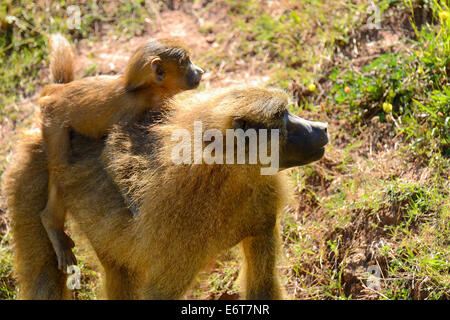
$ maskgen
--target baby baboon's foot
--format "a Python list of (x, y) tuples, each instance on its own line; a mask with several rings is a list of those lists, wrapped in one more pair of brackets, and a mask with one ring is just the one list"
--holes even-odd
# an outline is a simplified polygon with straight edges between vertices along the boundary
[(71, 249), (67, 249), (62, 252), (58, 253), (57, 252), (58, 262), (58, 269), (59, 269), (65, 273), (69, 273), (68, 268), (72, 265), (77, 265), (77, 261)]
[(75, 245), (72, 239), (66, 234), (60, 230), (56, 230), (55, 235), (56, 241), (52, 242), (53, 243), (58, 262), (58, 269), (62, 270), (65, 273), (67, 273), (67, 268), (72, 265), (76, 265), (77, 261), (72, 251), (72, 249)]

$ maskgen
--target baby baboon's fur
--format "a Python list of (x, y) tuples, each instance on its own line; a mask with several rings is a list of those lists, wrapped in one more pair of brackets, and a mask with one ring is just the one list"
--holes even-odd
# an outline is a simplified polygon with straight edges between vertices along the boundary
[[(201, 120), (205, 129), (212, 128), (223, 130), (231, 128), (234, 116), (244, 117), (268, 128), (280, 127), (279, 115), (287, 106), (287, 97), (283, 92), (274, 90), (250, 89), (227, 92), (199, 98), (180, 98), (168, 105), (171, 110), (161, 123), (154, 125), (147, 119), (135, 126), (116, 125), (109, 136), (103, 150), (101, 141), (87, 139), (76, 134), (72, 140), (72, 154), (71, 165), (64, 173), (62, 181), (67, 192), (65, 199), (69, 213), (89, 240), (105, 269), (106, 291), (108, 298), (117, 299), (147, 298), (158, 299), (172, 299), (182, 297), (200, 269), (219, 252), (242, 242), (245, 259), (244, 284), (245, 297), (252, 299), (278, 299), (283, 297), (275, 265), (279, 244), (278, 219), (288, 193), (283, 173), (270, 176), (260, 175), (260, 165), (173, 165), (171, 158), (172, 145), (171, 136), (175, 129), (185, 128), (192, 132), (193, 120)], [(27, 135), (23, 140), (16, 156), (5, 176), (4, 187), (13, 228), (13, 237), (16, 248), (15, 267), (22, 298), (65, 298), (64, 275), (57, 270), (56, 258), (38, 216), (46, 204), (48, 174), (42, 138), (38, 131)], [(130, 195), (138, 199), (140, 213), (134, 220), (126, 207), (122, 196), (106, 171), (102, 159), (109, 159), (109, 169), (115, 171), (119, 182), (135, 187)]]

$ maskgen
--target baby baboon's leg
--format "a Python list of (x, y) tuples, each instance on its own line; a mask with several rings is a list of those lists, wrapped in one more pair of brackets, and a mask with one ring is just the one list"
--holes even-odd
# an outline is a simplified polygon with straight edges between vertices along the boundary
[(69, 128), (58, 125), (54, 125), (49, 127), (45, 127), (43, 131), (48, 157), (49, 169), (48, 200), (45, 208), (40, 214), (41, 220), (51, 242), (57, 256), (58, 262), (58, 268), (64, 272), (67, 272), (67, 267), (71, 265), (76, 265), (77, 261), (71, 250), (74, 246), (74, 242), (64, 231), (64, 227), (66, 211), (63, 200), (63, 192), (60, 185), (60, 180), (65, 167), (66, 167), (69, 149)]
[(279, 279), (276, 272), (276, 258), (278, 246), (278, 235), (277, 228), (263, 235), (247, 238), (242, 242), (245, 256), (244, 275), (244, 281), (245, 299), (256, 299), (261, 300), (268, 299), (282, 299), (282, 292), (280, 288)]

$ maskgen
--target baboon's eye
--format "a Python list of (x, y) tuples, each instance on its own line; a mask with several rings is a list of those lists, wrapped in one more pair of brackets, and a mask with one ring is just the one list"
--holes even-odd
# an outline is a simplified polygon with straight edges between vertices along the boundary
[(287, 110), (285, 109), (283, 110), (278, 112), (274, 115), (275, 119), (280, 120), (278, 119), (283, 119), (284, 117), (287, 112)]

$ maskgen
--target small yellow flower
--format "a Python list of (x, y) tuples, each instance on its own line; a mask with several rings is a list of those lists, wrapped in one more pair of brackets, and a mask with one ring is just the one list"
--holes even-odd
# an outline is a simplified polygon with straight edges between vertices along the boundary
[(346, 93), (350, 93), (351, 91), (351, 90), (347, 85), (344, 89), (344, 90)]
[(392, 104), (387, 102), (384, 102), (382, 105), (383, 109), (386, 113), (390, 113), (392, 110)]
[(440, 19), (443, 20), (447, 19), (449, 16), (449, 15), (448, 11), (440, 11), (439, 14), (438, 13)]
[(419, 74), (422, 74), (423, 72), (424, 71), (422, 67), (419, 67), (417, 70), (418, 75)]
[(314, 92), (316, 89), (316, 87), (314, 83), (312, 83), (308, 85), (308, 90), (312, 92)]

